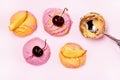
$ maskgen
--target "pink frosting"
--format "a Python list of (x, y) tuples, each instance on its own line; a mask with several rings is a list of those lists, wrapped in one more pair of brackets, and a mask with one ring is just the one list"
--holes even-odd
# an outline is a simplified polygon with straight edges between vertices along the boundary
[[(47, 62), (50, 56), (50, 49), (47, 43), (45, 48), (43, 47), (45, 46), (45, 42), (42, 40), (36, 37), (37, 38), (34, 38), (30, 40), (24, 45), (23, 50), (23, 55), (26, 61), (31, 64), (34, 65), (41, 65)], [(39, 46), (41, 48), (44, 48), (43, 51), (44, 49), (44, 52), (42, 56), (38, 57), (34, 56), (32, 52), (32, 50), (34, 46)]]
[[(56, 26), (52, 23), (49, 25), (47, 25), (49, 20), (51, 19), (52, 22), (52, 18), (56, 15), (53, 15), (57, 12), (61, 12), (59, 13), (63, 12), (63, 10), (55, 8), (50, 8), (46, 10), (45, 11), (43, 17), (43, 24), (45, 31), (49, 33), (50, 35), (57, 36), (62, 36), (66, 34), (66, 32), (68, 33), (71, 27), (72, 23), (70, 16), (66, 13), (65, 13), (61, 16), (63, 17), (65, 21), (66, 29), (65, 29), (61, 31), (59, 31), (57, 32), (57, 30), (61, 28), (62, 27), (58, 27)], [(56, 32), (57, 33), (52, 33), (51, 31), (55, 31), (56, 29)], [(50, 16), (51, 16), (51, 17), (50, 18)], [(68, 31), (66, 31), (66, 30), (67, 30)]]

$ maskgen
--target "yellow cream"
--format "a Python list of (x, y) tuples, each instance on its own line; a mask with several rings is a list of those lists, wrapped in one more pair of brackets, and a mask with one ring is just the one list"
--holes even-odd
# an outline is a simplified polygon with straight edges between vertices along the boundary
[(11, 31), (16, 29), (17, 28), (26, 20), (28, 13), (27, 11), (23, 13), (23, 15), (22, 13), (20, 17), (17, 18), (19, 19), (17, 19), (12, 23), (10, 24), (9, 28)]
[(66, 57), (71, 57), (69, 58), (75, 57), (79, 57), (85, 53), (86, 51), (80, 48), (76, 45), (71, 45), (73, 46), (69, 45), (65, 45), (61, 50), (62, 54)]

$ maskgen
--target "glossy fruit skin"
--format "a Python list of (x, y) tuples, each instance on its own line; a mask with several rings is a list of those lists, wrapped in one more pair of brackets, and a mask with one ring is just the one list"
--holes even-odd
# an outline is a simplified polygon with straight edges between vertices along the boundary
[(42, 56), (44, 52), (43, 51), (39, 46), (35, 46), (32, 51), (33, 55), (37, 57), (38, 57)]
[(59, 27), (63, 25), (64, 23), (64, 18), (61, 16), (55, 15), (57, 16), (54, 16), (52, 20), (53, 24)]

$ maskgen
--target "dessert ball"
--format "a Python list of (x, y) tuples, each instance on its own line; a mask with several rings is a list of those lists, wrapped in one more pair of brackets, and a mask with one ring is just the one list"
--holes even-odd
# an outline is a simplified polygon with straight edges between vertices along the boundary
[(19, 11), (17, 12), (11, 16), (10, 21), (9, 30), (11, 31), (16, 35), (22, 37), (27, 36), (31, 34), (36, 30), (37, 26), (37, 21), (34, 15), (28, 11)]
[(75, 43), (73, 43), (69, 42), (71, 43), (66, 43), (61, 49), (59, 54), (60, 60), (63, 65), (68, 68), (78, 68), (85, 64), (86, 60), (86, 50), (85, 50), (79, 45)]
[(31, 64), (34, 65), (41, 65), (47, 62), (50, 57), (51, 51), (50, 53), (50, 49), (46, 41), (39, 39), (41, 38), (35, 37), (37, 38), (34, 38), (30, 40), (24, 45), (23, 50), (23, 55), (26, 61)]
[(69, 9), (65, 8), (64, 10), (55, 8), (50, 8), (46, 10), (45, 11), (43, 15), (43, 25), (46, 32), (53, 36), (60, 37), (58, 36), (63, 36), (67, 34), (68, 34), (72, 24), (72, 21), (68, 13), (65, 12)]

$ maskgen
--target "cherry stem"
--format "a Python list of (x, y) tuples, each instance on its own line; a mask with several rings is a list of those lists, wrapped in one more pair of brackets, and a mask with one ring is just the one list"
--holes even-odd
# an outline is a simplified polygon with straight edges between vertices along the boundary
[(64, 11), (69, 11), (67, 10), (69, 9), (65, 8), (64, 9), (61, 16), (66, 12)]
[(47, 43), (46, 42), (47, 40), (45, 38), (45, 44), (43, 48), (41, 49), (44, 49), (45, 48)]
[(47, 15), (51, 18), (53, 17), (51, 15)]
[(120, 40), (119, 40), (112, 36), (108, 34), (104, 33), (105, 37), (106, 36), (117, 43), (117, 44), (120, 48)]

